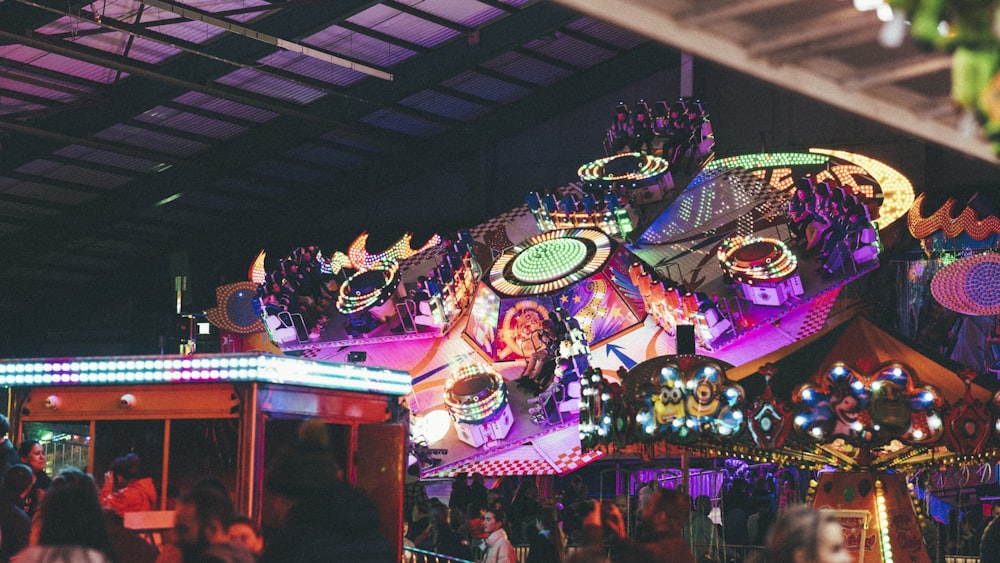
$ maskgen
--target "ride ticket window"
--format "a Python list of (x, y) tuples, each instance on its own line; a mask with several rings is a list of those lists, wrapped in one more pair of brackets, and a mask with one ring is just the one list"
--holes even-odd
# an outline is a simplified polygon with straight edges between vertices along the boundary
[(182, 494), (190, 490), (201, 481), (210, 480), (222, 483), (229, 492), (231, 498), (237, 499), (237, 485), (239, 432), (238, 420), (234, 418), (225, 419), (171, 419), (168, 476), (169, 489), (175, 494)]
[(136, 454), (141, 460), (141, 477), (151, 477), (158, 490), (163, 481), (164, 420), (97, 420), (95, 424), (95, 436), (93, 442), (93, 474), (99, 485), (103, 482), (104, 476), (116, 458), (132, 453)]

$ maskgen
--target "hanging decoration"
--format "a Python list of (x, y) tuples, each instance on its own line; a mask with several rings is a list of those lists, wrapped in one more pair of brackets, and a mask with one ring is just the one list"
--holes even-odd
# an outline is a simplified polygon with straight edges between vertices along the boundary
[(867, 376), (838, 361), (826, 371), (820, 381), (800, 385), (793, 394), (795, 412), (794, 427), (799, 434), (807, 439), (826, 442), (837, 436), (855, 444), (870, 445), (886, 444), (895, 438), (911, 444), (929, 444), (939, 439), (944, 431), (941, 410), (943, 402), (937, 390), (929, 386), (916, 387), (908, 367), (893, 362), (881, 365), (872, 376)]

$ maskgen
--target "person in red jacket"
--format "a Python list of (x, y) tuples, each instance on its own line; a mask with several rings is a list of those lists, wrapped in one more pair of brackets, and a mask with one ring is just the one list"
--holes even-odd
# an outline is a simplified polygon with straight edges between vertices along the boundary
[(125, 456), (117, 458), (112, 462), (110, 469), (105, 475), (104, 481), (100, 494), (100, 500), (102, 505), (113, 509), (122, 516), (127, 512), (155, 510), (158, 496), (155, 487), (151, 478), (142, 476), (140, 459), (134, 452)]

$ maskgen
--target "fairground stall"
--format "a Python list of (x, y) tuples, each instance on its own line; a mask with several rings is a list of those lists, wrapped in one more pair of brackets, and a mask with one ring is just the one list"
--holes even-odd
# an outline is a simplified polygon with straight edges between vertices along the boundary
[[(260, 353), (213, 355), (56, 358), (0, 361), (0, 385), (7, 391), (13, 436), (45, 443), (50, 473), (71, 465), (98, 476), (104, 475), (113, 459), (131, 452), (138, 455), (146, 472), (158, 486), (159, 508), (165, 511), (172, 500), (204, 478), (219, 479), (230, 492), (239, 511), (259, 519), (265, 528), (273, 525), (272, 497), (262, 485), (266, 466), (295, 438), (298, 426), (305, 419), (320, 419), (327, 424), (332, 448), (346, 479), (370, 493), (379, 510), (385, 536), (399, 544), (405, 426), (396, 423), (399, 398), (410, 393), (410, 377), (404, 372), (349, 363), (341, 364)], [(170, 518), (157, 526), (170, 527)]]
[[(843, 527), (846, 547), (856, 561), (931, 561), (925, 532), (934, 538), (923, 476), (948, 472), (969, 477), (997, 457), (997, 413), (990, 392), (972, 383), (973, 372), (951, 372), (897, 341), (863, 318), (858, 318), (781, 357), (778, 353), (759, 369), (737, 369), (711, 357), (691, 353), (654, 358), (634, 366), (616, 383), (600, 378), (585, 378), (580, 428), (584, 446), (614, 457), (641, 455), (648, 459), (680, 457), (684, 468), (693, 460), (735, 459), (790, 468), (810, 477), (803, 497), (815, 506), (836, 511)], [(785, 499), (779, 491), (780, 502), (801, 500), (793, 495)]]

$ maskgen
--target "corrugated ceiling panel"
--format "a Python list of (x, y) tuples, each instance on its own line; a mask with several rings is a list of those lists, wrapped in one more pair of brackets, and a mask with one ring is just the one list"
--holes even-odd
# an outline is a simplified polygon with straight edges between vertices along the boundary
[[(203, 44), (214, 38), (225, 34), (225, 30), (197, 21), (187, 21), (182, 23), (167, 24), (155, 27), (155, 31), (192, 43), (199, 44)], [(178, 17), (175, 15), (166, 11), (167, 16), (172, 19)]]
[[(5, 216), (21, 218), (40, 217), (44, 216), (47, 217), (53, 216), (58, 214), (60, 210), (52, 208), (32, 205), (19, 202), (3, 201), (0, 205), (0, 216)], [(7, 178), (0, 178), (0, 185), (5, 181), (12, 181)], [(4, 193), (6, 188), (0, 186), (0, 193)]]
[(3, 190), (4, 194), (14, 195), (27, 198), (56, 203), (73, 205), (82, 203), (98, 198), (97, 194), (72, 190), (55, 186), (30, 182), (18, 182), (18, 183)]
[(346, 67), (327, 62), (292, 51), (280, 50), (258, 61), (262, 64), (325, 82), (331, 85), (345, 87), (353, 84), (368, 76), (363, 73)]
[(337, 169), (352, 169), (366, 160), (357, 155), (328, 147), (310, 144), (306, 144), (287, 152), (287, 156), (330, 167), (332, 173)]
[(360, 121), (365, 123), (388, 129), (409, 135), (423, 137), (430, 137), (443, 132), (446, 128), (408, 115), (404, 115), (387, 108), (384, 108), (365, 116)]
[[(79, 96), (72, 93), (60, 90), (56, 90), (35, 84), (21, 82), (16, 78), (5, 78), (0, 83), (3, 88), (14, 92), (18, 92), (26, 94), (30, 96), (45, 98), (57, 102), (67, 103), (79, 98)], [(34, 81), (34, 77), (30, 77), (22, 73), (12, 73)], [(4, 95), (4, 99), (0, 104), (0, 109), (2, 107), (9, 95)], [(0, 64), (0, 69), (6, 70), (6, 67)], [(53, 82), (49, 79), (47, 82)]]
[(569, 76), (573, 73), (566, 69), (554, 66), (540, 60), (513, 52), (508, 52), (484, 63), (482, 66), (524, 81), (540, 85), (550, 85)]
[(272, 3), (261, 0), (188, 0), (180, 3), (189, 6), (208, 12), (216, 14), (232, 10), (240, 10), (255, 7), (261, 7), (263, 11), (257, 12), (243, 13), (225, 17), (233, 21), (246, 22), (267, 12), (267, 8), (272, 6)]
[(217, 79), (219, 83), (253, 92), (259, 94), (304, 105), (316, 100), (325, 96), (325, 92), (286, 80), (272, 76), (265, 75), (251, 69), (242, 68)]
[(432, 47), (447, 41), (461, 34), (457, 30), (439, 25), (433, 22), (379, 4), (348, 18), (349, 22), (416, 44), (426, 47)]
[(506, 13), (502, 10), (473, 0), (402, 0), (401, 3), (409, 5), (426, 12), (469, 27), (478, 27)]
[(414, 56), (415, 52), (401, 47), (395, 46), (375, 38), (348, 30), (338, 26), (332, 26), (304, 39), (303, 43), (353, 59), (377, 66), (387, 67)]
[(284, 181), (311, 183), (328, 178), (328, 172), (294, 164), (287, 161), (267, 160), (256, 163), (254, 166), (249, 167), (248, 171), (266, 176), (280, 179)]
[(106, 172), (39, 159), (20, 166), (16, 170), (23, 173), (104, 189), (111, 189), (122, 185), (134, 179), (130, 177)]
[(257, 123), (264, 123), (278, 117), (278, 113), (256, 107), (235, 102), (196, 92), (187, 92), (171, 101), (205, 110)]
[[(0, 57), (6, 58), (49, 70), (104, 84), (112, 83), (118, 75), (117, 71), (104, 67), (46, 52), (22, 45), (6, 45), (0, 47)], [(128, 77), (128, 73), (121, 73), (122, 78)]]
[(153, 64), (161, 62), (181, 52), (180, 49), (138, 37), (134, 37), (131, 44), (127, 43), (131, 35), (115, 31), (108, 32), (94, 35), (82, 36), (75, 39), (66, 40), (117, 55), (124, 54), (127, 46), (127, 58)]
[(98, 138), (125, 144), (140, 146), (164, 153), (183, 156), (191, 156), (210, 147), (206, 144), (122, 124), (117, 124), (94, 135)]
[(524, 47), (550, 57), (555, 58), (581, 68), (589, 68), (613, 57), (616, 53), (587, 42), (561, 34), (556, 34), (554, 38), (550, 36), (529, 42)]
[(246, 131), (249, 128), (226, 121), (213, 119), (162, 106), (158, 106), (136, 117), (137, 121), (152, 123), (179, 130), (221, 140), (232, 138)]
[(71, 145), (55, 150), (54, 154), (67, 158), (83, 160), (100, 164), (131, 170), (143, 174), (156, 172), (162, 167), (160, 163), (148, 160), (78, 145)]
[[(64, 16), (34, 30), (41, 35), (51, 35), (77, 33), (88, 33), (102, 28), (99, 24), (84, 18), (73, 16)], [(112, 12), (108, 14), (114, 19), (122, 19), (118, 12)], [(120, 4), (134, 4), (134, 2), (128, 1)]]
[(566, 26), (569, 29), (580, 32), (600, 40), (614, 45), (624, 50), (631, 49), (648, 42), (646, 38), (603, 21), (588, 17), (577, 20)]
[(401, 100), (400, 104), (454, 119), (464, 121), (468, 121), (488, 111), (488, 107), (430, 90), (425, 90)]
[(471, 71), (466, 71), (442, 83), (445, 86), (473, 96), (500, 103), (510, 103), (529, 95), (533, 91), (512, 83)]
[(333, 142), (342, 144), (358, 148), (375, 153), (379, 153), (384, 152), (382, 148), (378, 146), (370, 144), (364, 137), (358, 134), (340, 129), (323, 134), (320, 138)]
[(14, 99), (8, 96), (3, 96), (0, 100), (0, 115), (7, 115), (24, 112), (35, 111), (40, 111), (46, 109), (46, 106), (25, 102)]

